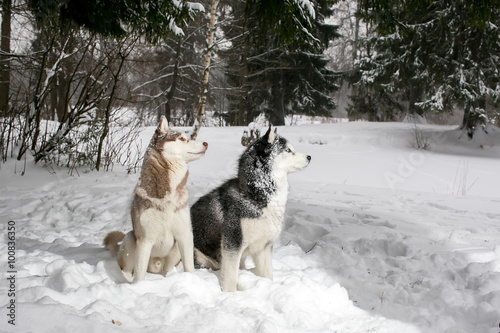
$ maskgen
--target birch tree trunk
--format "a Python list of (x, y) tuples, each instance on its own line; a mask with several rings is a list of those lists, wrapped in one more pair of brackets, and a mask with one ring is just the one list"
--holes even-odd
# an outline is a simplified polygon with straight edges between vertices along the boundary
[(210, 21), (208, 37), (207, 50), (205, 56), (204, 69), (204, 73), (201, 86), (201, 90), (198, 109), (193, 133), (192, 133), (191, 137), (192, 141), (196, 139), (198, 134), (201, 127), (204, 114), (207, 97), (208, 83), (210, 68), (212, 48), (213, 46), (213, 40), (215, 29), (215, 22), (216, 8), (219, 0), (212, 0), (210, 17)]

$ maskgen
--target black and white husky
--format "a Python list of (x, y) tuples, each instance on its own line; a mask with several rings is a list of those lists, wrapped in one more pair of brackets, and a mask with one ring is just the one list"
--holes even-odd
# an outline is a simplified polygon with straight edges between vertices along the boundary
[(191, 214), (195, 251), (195, 263), (199, 266), (221, 271), (221, 286), (223, 291), (236, 291), (239, 266), (244, 267), (244, 261), (247, 256), (251, 256), (256, 266), (256, 274), (271, 279), (273, 278), (271, 259), (273, 244), (281, 232), (289, 186), (287, 178), (288, 173), (303, 170), (309, 163), (312, 157), (295, 151), (293, 147), (270, 126), (265, 135), (251, 145), (240, 157), (237, 177), (227, 181), (219, 187), (199, 199), (191, 208)]

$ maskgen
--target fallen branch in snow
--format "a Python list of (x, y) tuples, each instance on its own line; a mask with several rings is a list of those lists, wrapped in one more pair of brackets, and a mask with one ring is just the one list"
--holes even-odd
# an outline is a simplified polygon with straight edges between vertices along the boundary
[(307, 254), (313, 250), (317, 244), (318, 243), (314, 243), (314, 244), (309, 250), (305, 252)]
[(380, 297), (379, 296), (380, 300), (381, 305), (383, 305), (384, 297), (384, 291), (382, 291), (382, 293)]
[(411, 288), (413, 288), (417, 285), (421, 285), (423, 282), (423, 278), (421, 279), (416, 281), (410, 284)]

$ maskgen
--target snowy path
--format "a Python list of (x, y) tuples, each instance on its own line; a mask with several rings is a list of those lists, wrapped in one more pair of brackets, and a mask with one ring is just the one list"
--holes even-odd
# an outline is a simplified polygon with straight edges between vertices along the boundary
[(380, 191), (347, 188), (333, 193), (320, 193), (326, 204), (322, 205), (316, 201), (307, 204), (307, 199), (301, 202), (289, 202), (294, 208), (289, 210), (288, 229), (283, 233), (282, 242), (295, 241), (306, 251), (314, 246), (310, 253), (316, 265), (325, 267), (349, 293), (351, 299), (359, 307), (384, 316), (416, 324), (427, 332), (468, 332), (489, 332), (499, 323), (500, 303), (500, 252), (499, 241), (500, 201), (496, 199), (481, 199), (479, 205), (476, 199), (415, 193), (401, 193), (394, 195)]
[[(388, 141), (400, 145), (396, 139), (403, 131), (403, 125), (384, 127), (365, 125), (321, 127), (319, 135), (326, 138), (328, 145), (311, 145), (305, 141), (294, 145), (301, 151), (312, 150), (312, 168), (290, 178), (291, 188), (283, 233), (275, 247), (273, 257), (275, 281), (258, 278), (251, 271), (241, 271), (239, 284), (242, 291), (230, 294), (220, 292), (217, 273), (200, 269), (193, 273), (172, 272), (165, 278), (149, 273), (147, 280), (136, 285), (125, 283), (117, 264), (101, 246), (102, 238), (111, 230), (129, 230), (128, 204), (138, 175), (126, 176), (122, 170), (109, 173), (81, 173), (81, 177), (68, 177), (63, 170), (54, 176), (33, 165), (25, 177), (12, 174), (13, 166), (6, 163), (0, 171), (1, 190), (0, 199), (1, 233), (6, 236), (7, 220), (16, 221), (16, 327), (8, 325), (6, 313), (8, 286), (5, 278), (0, 285), (0, 331), (17, 332), (319, 332), (497, 332), (500, 321), (500, 197), (483, 182), (478, 182), (474, 190), (487, 195), (454, 196), (446, 193), (432, 193), (436, 187), (432, 180), (437, 173), (443, 179), (447, 172), (436, 168), (446, 162), (456, 166), (455, 157), (437, 154), (427, 157), (426, 161), (404, 185), (408, 188), (393, 190), (379, 186), (385, 170), (389, 170), (400, 155), (411, 154), (410, 150), (389, 151)], [(235, 144), (228, 149), (222, 145), (228, 134), (237, 135), (240, 129), (205, 129), (212, 138), (207, 156), (191, 167), (191, 177), (188, 183), (192, 202), (230, 174), (240, 148)], [(469, 158), (473, 173), (487, 174), (500, 163), (498, 159)], [(282, 130), (295, 143), (304, 135), (295, 127)], [(358, 167), (365, 175), (367, 169), (378, 174), (378, 178), (367, 175), (362, 186), (351, 183), (359, 180)], [(0, 240), (0, 262), (7, 263), (7, 239)], [(422, 187), (426, 181), (429, 191), (412, 191), (417, 183)], [(351, 158), (364, 160), (364, 166), (353, 165)], [(490, 182), (495, 185), (500, 179), (499, 172)], [(335, 175), (330, 177), (329, 168), (336, 168)], [(430, 177), (424, 169), (434, 169)]]

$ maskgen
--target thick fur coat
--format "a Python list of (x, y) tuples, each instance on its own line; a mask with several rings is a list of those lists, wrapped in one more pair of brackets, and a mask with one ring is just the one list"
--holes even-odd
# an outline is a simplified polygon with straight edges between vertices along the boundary
[(256, 266), (257, 275), (271, 279), (273, 278), (271, 258), (273, 244), (281, 232), (288, 192), (287, 174), (301, 170), (309, 164), (311, 157), (298, 152), (282, 137), (277, 134), (271, 126), (265, 135), (251, 145), (240, 157), (237, 177), (227, 181), (219, 187), (199, 199), (191, 208), (191, 217), (194, 237), (195, 259), (198, 266), (221, 270), (221, 286), (224, 291), (235, 291), (237, 287), (238, 269), (247, 256), (251, 256)]
[(191, 141), (182, 133), (169, 129), (167, 119), (163, 117), (152, 138), (145, 156), (140, 178), (136, 187), (131, 207), (131, 215), (133, 230), (126, 235), (119, 232), (112, 232), (106, 236), (104, 243), (109, 250), (117, 255), (118, 263), (128, 278), (133, 277), (134, 282), (143, 280), (147, 271), (165, 275), (171, 268), (182, 260), (185, 271), (193, 272), (194, 268), (193, 255), (193, 242), (188, 197), (188, 190), (186, 185), (189, 173), (187, 163), (203, 156), (208, 146), (207, 142)]

